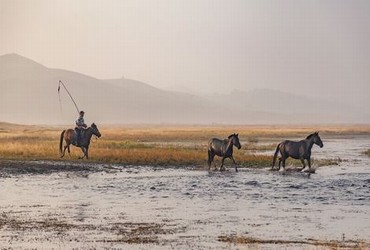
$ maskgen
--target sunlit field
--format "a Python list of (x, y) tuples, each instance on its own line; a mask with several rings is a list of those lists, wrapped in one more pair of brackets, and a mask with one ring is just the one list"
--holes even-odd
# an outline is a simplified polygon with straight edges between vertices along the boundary
[[(298, 140), (303, 139), (309, 134), (318, 130), (323, 141), (327, 138), (366, 135), (370, 134), (370, 126), (276, 126), (154, 126), (145, 125), (141, 126), (99, 126), (102, 137), (98, 139), (93, 137), (90, 146), (89, 161), (94, 162), (133, 165), (185, 166), (207, 167), (207, 142), (211, 137), (224, 138), (233, 133), (238, 133), (242, 146), (240, 150), (234, 149), (234, 155), (239, 167), (271, 167), (272, 153), (280, 141), (285, 139)], [(77, 157), (82, 156), (81, 150), (73, 146), (71, 148), (71, 157), (67, 155), (61, 160), (59, 150), (60, 132), (67, 127), (55, 127), (25, 126), (6, 124), (0, 124), (0, 155), (1, 159), (22, 160), (47, 160), (80, 161)], [(314, 162), (317, 166), (338, 164), (341, 159), (333, 159), (329, 158)], [(300, 165), (298, 161), (291, 160), (287, 163)], [(231, 167), (231, 161), (226, 160), (226, 165)], [(220, 159), (216, 158), (216, 164), (220, 166)]]

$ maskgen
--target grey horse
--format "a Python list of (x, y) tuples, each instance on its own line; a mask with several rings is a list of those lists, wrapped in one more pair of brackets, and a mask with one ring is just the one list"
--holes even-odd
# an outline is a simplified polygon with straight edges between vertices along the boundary
[(277, 156), (280, 152), (281, 157), (279, 159), (279, 163), (278, 170), (280, 170), (281, 162), (284, 169), (285, 169), (285, 162), (287, 158), (291, 157), (295, 159), (300, 159), (303, 167), (302, 169), (306, 168), (305, 167), (305, 161), (306, 159), (310, 170), (311, 168), (311, 149), (314, 143), (322, 148), (324, 146), (322, 141), (319, 136), (319, 132), (314, 132), (316, 133), (311, 134), (305, 139), (297, 142), (293, 141), (286, 140), (282, 142), (277, 146), (273, 159), (272, 170), (274, 169)]
[[(211, 163), (213, 162), (215, 155), (222, 157), (222, 163), (220, 169), (220, 171), (225, 170), (224, 165), (224, 161), (226, 158), (230, 158), (233, 162), (235, 167), (236, 172), (238, 172), (237, 166), (235, 161), (233, 157), (233, 146), (236, 146), (239, 150), (241, 147), (238, 136), (238, 134), (233, 133), (235, 134), (230, 135), (227, 139), (222, 140), (215, 138), (210, 139), (208, 145), (208, 161), (209, 171), (211, 167)], [(217, 171), (217, 167), (215, 163), (215, 168)]]
[[(81, 136), (79, 145), (84, 155), (79, 159), (83, 159), (85, 156), (87, 160), (89, 156), (88, 153), (89, 146), (92, 135), (96, 135), (98, 137), (102, 136), (94, 122), (90, 127), (85, 130)], [(59, 148), (61, 156), (61, 158), (64, 157), (66, 149), (68, 149), (68, 153), (70, 156), (70, 146), (71, 144), (75, 146), (76, 146), (76, 141), (77, 137), (76, 133), (74, 129), (63, 130), (60, 136), (60, 143)], [(63, 139), (65, 140), (66, 144), (63, 150)]]

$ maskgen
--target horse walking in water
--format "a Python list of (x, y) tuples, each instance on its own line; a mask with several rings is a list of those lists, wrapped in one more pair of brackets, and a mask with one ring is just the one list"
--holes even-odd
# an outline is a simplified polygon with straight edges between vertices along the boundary
[[(61, 156), (61, 158), (64, 157), (66, 149), (68, 149), (68, 153), (70, 157), (70, 146), (71, 144), (75, 146), (77, 146), (77, 135), (74, 129), (70, 129), (62, 131), (60, 138), (60, 143), (59, 147)], [(101, 137), (101, 134), (98, 129), (96, 125), (93, 123), (92, 125), (85, 130), (84, 131), (81, 135), (80, 142), (78, 146), (79, 147), (80, 147), (84, 155), (79, 159), (82, 159), (85, 157), (88, 159), (88, 151), (90, 142), (92, 135), (96, 135), (97, 137)], [(63, 150), (63, 139), (65, 140), (66, 144)]]
[(282, 142), (277, 146), (273, 159), (272, 170), (274, 169), (277, 156), (280, 152), (281, 157), (279, 159), (279, 165), (278, 170), (280, 170), (281, 162), (285, 171), (285, 162), (287, 158), (291, 157), (295, 159), (300, 159), (303, 166), (302, 171), (305, 167), (305, 159), (308, 163), (309, 169), (311, 169), (311, 149), (314, 143), (322, 148), (323, 144), (319, 136), (319, 132), (314, 132), (316, 133), (311, 134), (305, 139), (297, 142), (293, 141), (286, 140)]
[[(222, 157), (222, 163), (220, 169), (220, 171), (225, 170), (224, 165), (224, 161), (226, 158), (230, 158), (233, 162), (235, 167), (236, 172), (238, 172), (237, 166), (235, 161), (233, 157), (233, 146), (236, 146), (239, 150), (241, 147), (239, 140), (238, 135), (239, 134), (232, 134), (226, 139), (222, 140), (215, 138), (210, 139), (209, 143), (208, 144), (208, 161), (209, 171), (211, 167), (211, 163), (213, 162), (215, 155)], [(217, 166), (214, 162), (215, 168), (215, 170), (217, 170)]]

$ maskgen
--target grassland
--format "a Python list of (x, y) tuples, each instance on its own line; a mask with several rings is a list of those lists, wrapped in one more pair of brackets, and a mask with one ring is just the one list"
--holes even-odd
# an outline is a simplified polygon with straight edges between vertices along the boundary
[[(318, 127), (292, 126), (288, 127), (280, 126), (152, 126), (123, 126), (119, 127), (107, 126), (99, 127), (102, 137), (98, 140), (93, 138), (90, 147), (90, 157), (89, 161), (93, 162), (125, 164), (130, 165), (191, 166), (207, 166), (207, 142), (211, 137), (225, 138), (232, 133), (239, 133), (239, 137), (242, 144), (242, 150), (234, 150), (234, 156), (239, 165), (245, 167), (271, 167), (272, 154), (260, 154), (260, 152), (272, 151), (276, 146), (278, 142), (284, 139), (298, 139), (303, 138), (314, 131), (319, 130), (322, 138), (331, 137), (361, 135), (370, 135), (370, 126), (332, 126)], [(65, 127), (54, 127), (24, 126), (0, 123), (0, 159), (17, 160), (60, 160), (59, 149), (59, 143), (60, 133)], [(66, 155), (65, 161), (76, 161), (82, 154), (78, 148), (72, 146), (71, 158)], [(316, 165), (329, 165), (338, 164), (341, 159), (327, 159), (316, 163)], [(299, 164), (299, 162), (292, 161), (288, 164)], [(217, 160), (218, 166), (221, 161)]]
[(367, 154), (370, 158), (370, 149), (366, 151), (365, 150), (365, 154)]

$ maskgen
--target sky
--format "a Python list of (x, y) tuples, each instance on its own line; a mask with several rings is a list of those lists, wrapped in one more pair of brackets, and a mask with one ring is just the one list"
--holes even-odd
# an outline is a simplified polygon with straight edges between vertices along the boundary
[(34, 60), (48, 67), (75, 71), (101, 79), (128, 78), (143, 81), (156, 87), (204, 94), (227, 93), (233, 90), (273, 89), (301, 95), (315, 96), (319, 98), (358, 104), (360, 108), (370, 105), (370, 1), (284, 0), (265, 1), (231, 0), (158, 0), (154, 1), (128, 0), (52, 0), (0, 0), (0, 54), (16, 53)]

